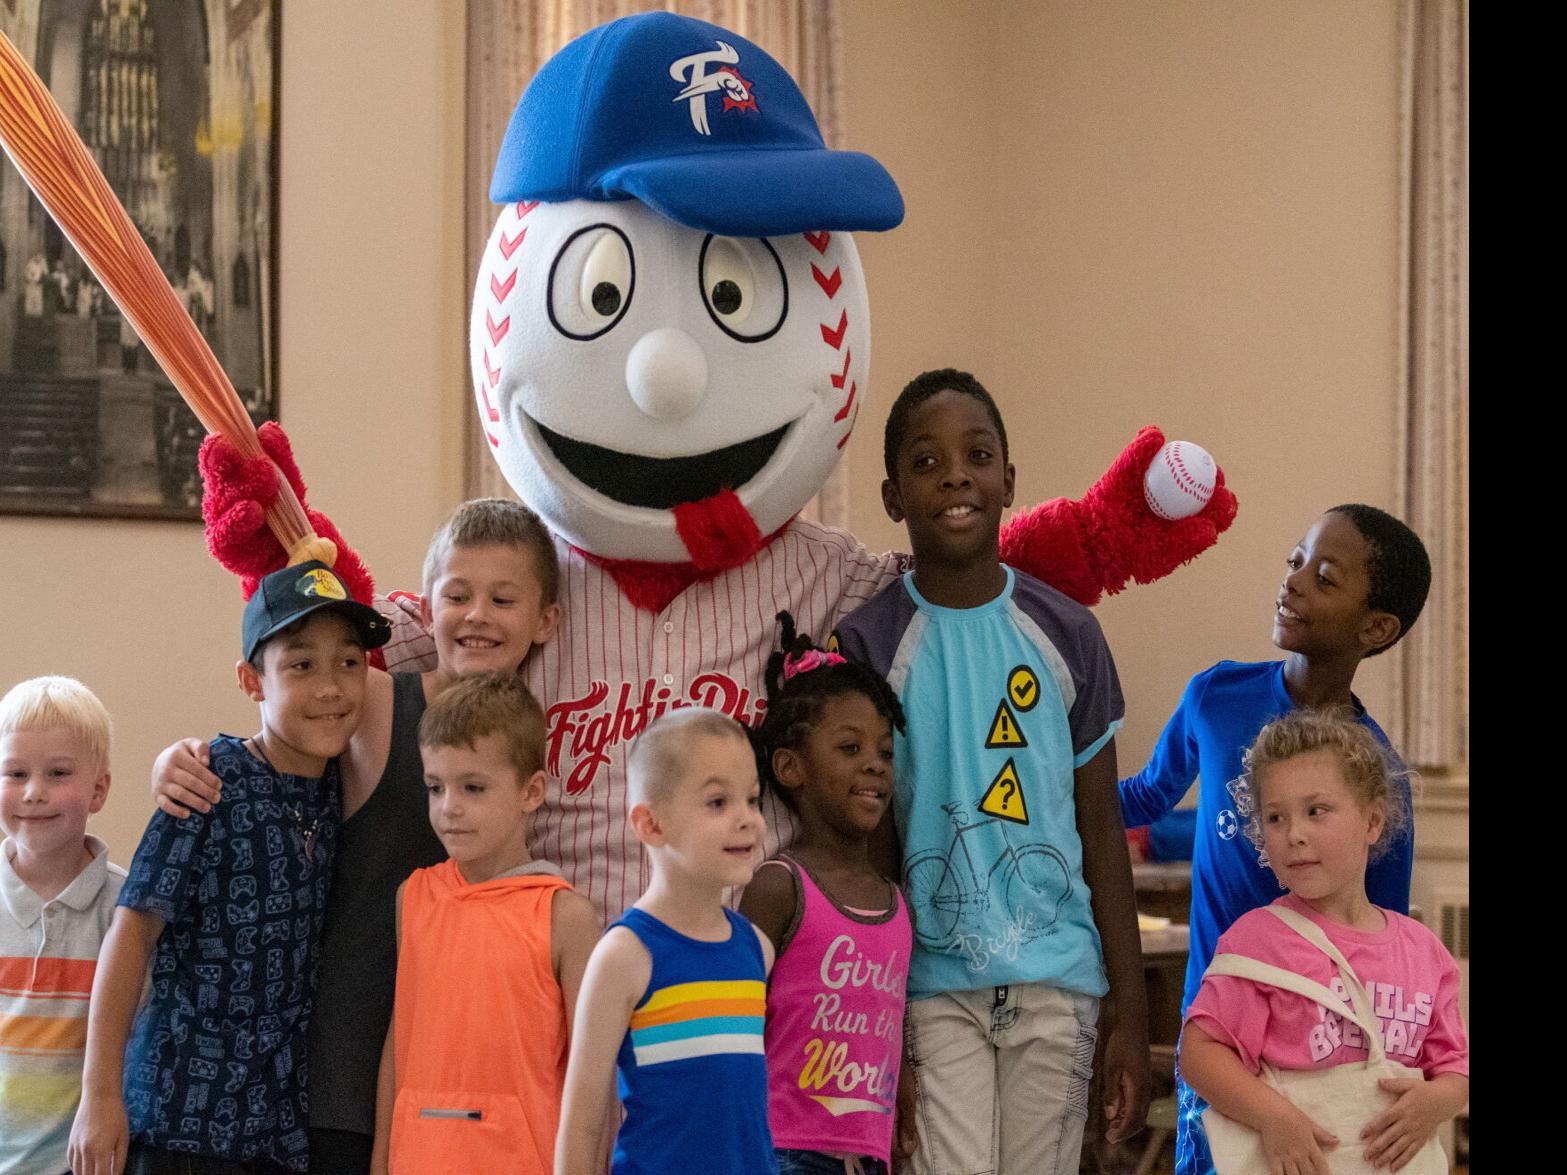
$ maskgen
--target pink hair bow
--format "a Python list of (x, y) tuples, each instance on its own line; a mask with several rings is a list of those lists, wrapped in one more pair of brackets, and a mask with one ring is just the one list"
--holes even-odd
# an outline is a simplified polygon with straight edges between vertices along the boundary
[(782, 668), (782, 680), (787, 681), (798, 673), (807, 672), (820, 668), (846, 663), (846, 659), (839, 654), (816, 649), (811, 649), (797, 655), (785, 655)]

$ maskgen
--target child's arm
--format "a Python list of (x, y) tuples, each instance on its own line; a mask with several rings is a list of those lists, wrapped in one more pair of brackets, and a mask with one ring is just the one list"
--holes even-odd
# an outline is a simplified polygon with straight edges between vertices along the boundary
[(1143, 1130), (1149, 1098), (1150, 1072), (1145, 986), (1129, 855), (1117, 797), (1115, 745), (1113, 737), (1087, 762), (1073, 772), (1077, 830), (1081, 841), (1084, 879), (1090, 890), (1094, 920), (1099, 933), (1110, 990), (1102, 1008), (1100, 1022), (1104, 1027), (1104, 1081), (1107, 1139), (1117, 1143)]
[(918, 1147), (918, 1135), (916, 1117), (918, 1111), (919, 1079), (912, 1065), (907, 1041), (908, 1027), (905, 1021), (905, 1038), (902, 1045), (899, 1077), (895, 1095), (894, 1132), (892, 1143), (892, 1174), (898, 1175), (909, 1170), (908, 1164)]
[(1140, 772), (1120, 781), (1118, 787), (1122, 818), (1126, 828), (1150, 824), (1168, 814), (1183, 797), (1196, 779), (1200, 770), (1199, 751), (1193, 723), (1210, 675), (1205, 672), (1190, 680), (1178, 706), (1161, 733), (1148, 762)]
[(791, 868), (779, 862), (765, 862), (755, 872), (751, 881), (743, 889), (738, 912), (746, 918), (776, 951), (784, 945), (787, 935), (797, 916), (798, 898)]
[[(371, 1175), (388, 1175), (390, 1154), (389, 1146), (396, 1092), (394, 1036), (395, 1026), (395, 996), (393, 1018), (389, 1022), (378, 1071), (374, 1136), (371, 1161)], [(395, 897), (394, 931), (396, 948), (400, 953), (405, 881), (398, 886)]]
[(1407, 1078), (1379, 1080), (1379, 1088), (1396, 1096), (1393, 1105), (1374, 1119), (1362, 1130), (1361, 1138), (1368, 1142), (1363, 1156), (1377, 1168), (1388, 1166), (1395, 1172), (1408, 1163), (1439, 1127), (1462, 1109), (1469, 1096), (1468, 1076), (1453, 1072), (1444, 1072), (1429, 1080)]
[(575, 1013), (570, 1054), (555, 1153), (555, 1175), (597, 1175), (605, 1166), (603, 1126), (614, 1103), (613, 1086), (617, 1054), (635, 1008), (651, 979), (652, 959), (634, 933), (622, 927), (611, 927), (593, 950), (585, 971)]
[(552, 897), (551, 918), (551, 942), (553, 970), (563, 996), (568, 1036), (574, 1024), (577, 1004), (585, 970), (594, 949), (602, 934), (602, 926), (593, 904), (584, 896), (571, 889), (557, 889)]
[[(602, 926), (593, 903), (572, 889), (558, 889), (552, 897), (551, 922), (552, 963), (556, 979), (561, 989), (569, 1040), (574, 1028), (577, 1007), (587, 964), (602, 933)], [(597, 1154), (605, 1156), (618, 1124), (618, 1107), (612, 1097), (603, 1116)]]
[(70, 1169), (78, 1175), (120, 1175), (127, 1160), (129, 1130), (122, 1089), (122, 1073), (126, 1046), (145, 983), (149, 962), (166, 922), (157, 915), (123, 907), (117, 908), (98, 957), (90, 1003), (81, 1100), (70, 1136), (68, 1155)]
[(1324, 1151), (1337, 1146), (1338, 1138), (1315, 1124), (1285, 1097), (1246, 1069), (1236, 1052), (1204, 1031), (1199, 1025), (1188, 1020), (1179, 1044), (1180, 1073), (1196, 1092), (1222, 1114), (1258, 1131), (1271, 1173), (1297, 1172), (1301, 1175), (1330, 1175)]

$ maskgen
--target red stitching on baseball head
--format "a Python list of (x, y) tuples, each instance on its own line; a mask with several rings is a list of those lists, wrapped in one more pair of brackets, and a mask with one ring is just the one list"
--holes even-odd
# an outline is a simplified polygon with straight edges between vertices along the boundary
[(852, 349), (846, 349), (842, 372), (830, 376), (831, 383), (834, 388), (841, 390), (847, 381), (848, 373), (852, 359)]
[(518, 272), (514, 267), (503, 283), (498, 279), (496, 273), (492, 271), (489, 276), (491, 293), (497, 303), (503, 303), (514, 287)]
[(841, 422), (845, 417), (849, 415), (851, 408), (855, 403), (855, 399), (857, 390), (857, 383), (851, 383), (847, 397), (841, 409), (836, 413), (834, 418), (835, 422)]
[(829, 298), (834, 298), (842, 282), (841, 268), (836, 266), (830, 275), (825, 274), (812, 262), (811, 267), (812, 274), (817, 283)]
[(513, 254), (526, 237), (528, 227), (524, 226), (515, 238), (508, 238), (504, 230), (500, 232), (497, 244), (504, 258), (510, 260)]
[(820, 325), (823, 340), (835, 349), (840, 349), (847, 330), (847, 314), (846, 310), (841, 313), (839, 324), (835, 330), (824, 323)]

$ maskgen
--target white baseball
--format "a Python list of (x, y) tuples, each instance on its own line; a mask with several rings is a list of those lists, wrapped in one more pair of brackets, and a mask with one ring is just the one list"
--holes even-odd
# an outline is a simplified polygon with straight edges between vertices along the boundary
[(1145, 499), (1150, 510), (1159, 517), (1168, 520), (1177, 520), (1197, 514), (1211, 499), (1216, 483), (1216, 465), (1211, 455), (1201, 447), (1189, 441), (1173, 441), (1165, 444), (1148, 467), (1144, 477)]

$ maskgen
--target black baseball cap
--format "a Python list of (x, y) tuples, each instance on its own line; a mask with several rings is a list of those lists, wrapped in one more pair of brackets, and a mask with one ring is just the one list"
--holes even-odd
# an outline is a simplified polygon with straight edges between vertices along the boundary
[(243, 621), (243, 655), (248, 662), (262, 643), (286, 627), (315, 612), (329, 609), (343, 615), (355, 629), (367, 650), (385, 645), (391, 636), (391, 623), (373, 608), (352, 598), (329, 566), (319, 561), (308, 561), (275, 571), (264, 578), (246, 605)]

